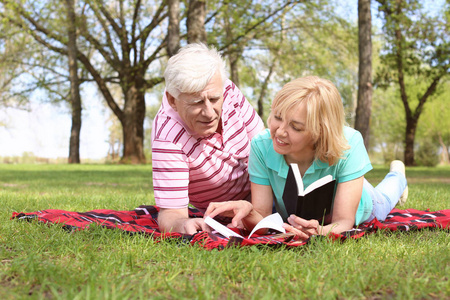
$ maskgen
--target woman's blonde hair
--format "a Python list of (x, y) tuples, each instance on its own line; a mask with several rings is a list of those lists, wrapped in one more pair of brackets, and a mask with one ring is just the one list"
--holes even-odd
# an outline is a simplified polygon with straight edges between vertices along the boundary
[(336, 163), (343, 156), (343, 152), (349, 148), (348, 143), (344, 136), (345, 115), (342, 101), (339, 92), (332, 82), (315, 76), (310, 76), (296, 79), (284, 85), (283, 87), (277, 94), (271, 105), (271, 113), (268, 120), (269, 123), (273, 113), (279, 114), (285, 120), (287, 113), (299, 107), (301, 103), (305, 103), (307, 111), (306, 128), (315, 142), (315, 158), (332, 165)]

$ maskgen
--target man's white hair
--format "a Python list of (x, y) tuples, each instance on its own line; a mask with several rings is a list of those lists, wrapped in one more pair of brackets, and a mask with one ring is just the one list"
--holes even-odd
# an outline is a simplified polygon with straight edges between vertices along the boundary
[(180, 49), (178, 53), (170, 58), (164, 73), (166, 89), (174, 98), (178, 97), (180, 93), (186, 93), (190, 94), (202, 91), (211, 80), (217, 71), (220, 73), (223, 85), (224, 85), (226, 78), (225, 63), (221, 56), (214, 47), (208, 48), (205, 44), (199, 43), (191, 43)]

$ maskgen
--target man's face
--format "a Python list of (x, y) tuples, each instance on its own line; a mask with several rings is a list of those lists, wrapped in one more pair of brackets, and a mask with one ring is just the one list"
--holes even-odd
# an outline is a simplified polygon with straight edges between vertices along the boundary
[(223, 99), (223, 86), (220, 74), (221, 73), (217, 72), (216, 73), (207, 85), (201, 92), (192, 94), (182, 93), (175, 99), (175, 98), (167, 92), (167, 99), (172, 108), (176, 111), (187, 126), (198, 135), (202, 137), (208, 136), (216, 132), (221, 118)]

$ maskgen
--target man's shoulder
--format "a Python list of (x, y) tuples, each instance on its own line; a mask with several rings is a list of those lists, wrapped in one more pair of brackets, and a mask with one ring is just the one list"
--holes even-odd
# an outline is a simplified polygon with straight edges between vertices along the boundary
[(179, 121), (172, 117), (160, 111), (155, 118), (152, 128), (152, 141), (167, 142), (176, 144), (183, 140), (188, 139), (192, 137), (188, 131)]
[(243, 95), (239, 89), (231, 80), (228, 79), (225, 81), (223, 97), (224, 95), (224, 105), (228, 104), (233, 105), (236, 107), (243, 99)]

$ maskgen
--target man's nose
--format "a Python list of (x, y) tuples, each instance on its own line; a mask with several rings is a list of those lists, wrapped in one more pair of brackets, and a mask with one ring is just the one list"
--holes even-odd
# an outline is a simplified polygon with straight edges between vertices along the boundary
[(213, 103), (212, 104), (210, 100), (205, 100), (203, 109), (202, 110), (204, 116), (210, 117), (214, 116), (215, 113)]

